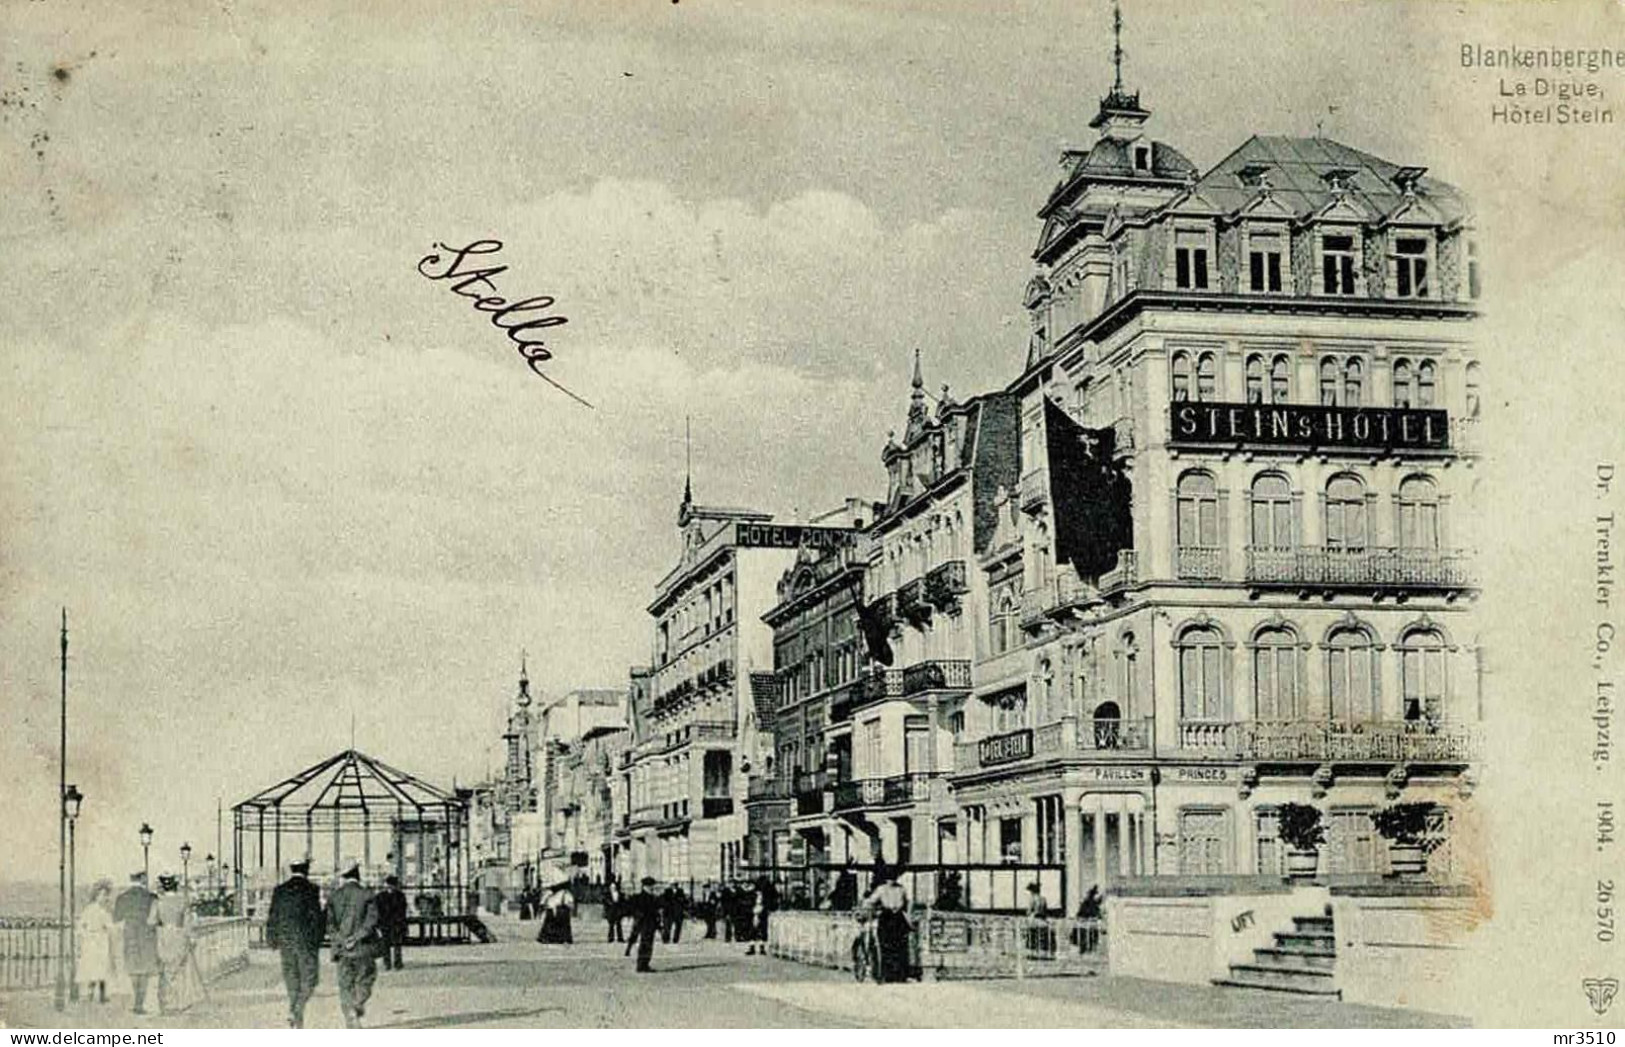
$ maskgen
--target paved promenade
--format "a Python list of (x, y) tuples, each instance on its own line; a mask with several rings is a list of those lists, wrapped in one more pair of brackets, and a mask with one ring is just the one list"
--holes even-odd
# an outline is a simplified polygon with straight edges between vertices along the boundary
[[(849, 974), (745, 954), (742, 946), (697, 940), (656, 948), (654, 974), (636, 975), (618, 947), (604, 943), (602, 922), (578, 920), (575, 946), (541, 946), (528, 939), (537, 925), (498, 919), (495, 945), (408, 950), (404, 972), (381, 972), (365, 1025), (375, 1028), (721, 1027), (1184, 1027), (1193, 1026), (1402, 1027), (1454, 1024), (1446, 1017), (1244, 990), (1185, 986), (1111, 977), (876, 986), (856, 984)], [(50, 993), (0, 995), (0, 1022), (13, 1027), (73, 1028), (284, 1027), (286, 1003), (274, 955), (256, 950), (251, 967), (214, 985), (208, 1000), (183, 1015), (132, 1017), (125, 997), (103, 1006), (75, 1003), (60, 1017), (51, 1007)], [(341, 1027), (332, 965), (324, 960), (321, 983), (306, 1015), (309, 1027)]]

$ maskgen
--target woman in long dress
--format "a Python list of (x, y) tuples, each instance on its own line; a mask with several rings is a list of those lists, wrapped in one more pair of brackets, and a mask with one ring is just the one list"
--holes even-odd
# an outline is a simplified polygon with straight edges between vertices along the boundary
[(546, 944), (569, 944), (573, 942), (570, 911), (574, 901), (565, 882), (551, 887), (542, 904), (542, 922), (537, 941)]
[(196, 1002), (202, 990), (196, 966), (191, 957), (192, 948), (191, 935), (192, 918), (186, 896), (179, 889), (178, 880), (172, 876), (162, 876), (160, 880), (161, 895), (153, 908), (152, 921), (157, 928), (160, 969), (159, 996), (160, 1012), (167, 1014), (186, 1010)]
[(114, 963), (115, 925), (109, 905), (111, 894), (111, 883), (102, 880), (93, 888), (90, 900), (78, 919), (77, 964), (77, 975), (87, 997), (98, 1003), (107, 1003), (107, 982), (113, 977)]

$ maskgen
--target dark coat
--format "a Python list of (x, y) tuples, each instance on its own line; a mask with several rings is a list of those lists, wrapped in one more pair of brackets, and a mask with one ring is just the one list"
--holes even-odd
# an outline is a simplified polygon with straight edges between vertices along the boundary
[(265, 935), (267, 944), (277, 949), (296, 949), (312, 952), (318, 951), (325, 932), (325, 919), (318, 887), (304, 876), (294, 876), (274, 889), (266, 925)]
[(407, 902), (403, 892), (399, 888), (387, 887), (376, 895), (379, 928), (385, 941), (396, 945), (405, 940), (407, 928)]
[(134, 975), (149, 975), (159, 973), (160, 967), (157, 940), (157, 928), (151, 925), (151, 913), (157, 897), (142, 887), (132, 886), (119, 895), (114, 904), (113, 920), (122, 926), (122, 950), (125, 974)]
[(641, 891), (628, 898), (624, 904), (633, 921), (632, 936), (636, 939), (644, 935), (654, 935), (658, 933), (662, 915), (661, 900), (652, 893)]
[(329, 894), (327, 912), (327, 920), (332, 932), (332, 951), (335, 962), (347, 958), (360, 960), (373, 958), (375, 945), (378, 941), (378, 912), (373, 893), (355, 880), (346, 879)]

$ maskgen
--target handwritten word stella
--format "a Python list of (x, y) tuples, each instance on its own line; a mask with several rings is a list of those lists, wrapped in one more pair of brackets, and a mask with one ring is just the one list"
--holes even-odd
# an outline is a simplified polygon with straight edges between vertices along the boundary
[[(462, 247), (451, 247), (439, 242), (433, 243), (434, 252), (423, 257), (417, 264), (418, 273), (433, 281), (456, 281), (449, 287), (456, 295), (472, 300), (473, 309), (488, 314), (492, 325), (503, 331), (514, 344), (532, 372), (586, 406), (592, 406), (545, 374), (540, 366), (553, 357), (536, 332), (568, 323), (568, 318), (558, 315), (534, 315), (551, 309), (555, 303), (553, 296), (541, 295), (511, 301), (501, 296), (493, 279), (509, 270), (506, 265), (483, 265), (483, 256), (493, 256), (504, 248), (503, 241), (482, 238)], [(450, 253), (449, 262), (441, 252)]]

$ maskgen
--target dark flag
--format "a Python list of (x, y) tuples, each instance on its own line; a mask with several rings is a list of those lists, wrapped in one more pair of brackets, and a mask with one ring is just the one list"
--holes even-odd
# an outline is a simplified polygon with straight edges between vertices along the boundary
[(890, 643), (890, 635), (893, 623), (889, 601), (875, 601), (872, 605), (864, 601), (861, 587), (856, 592), (856, 604), (859, 628), (864, 638), (869, 658), (883, 666), (891, 666), (895, 660)]
[(1119, 550), (1132, 548), (1131, 483), (1114, 460), (1115, 432), (1112, 428), (1090, 429), (1075, 422), (1062, 408), (1046, 397), (1045, 406), (1049, 479), (1055, 525), (1055, 546), (1057, 562), (1071, 562), (1081, 578), (1094, 579), (1114, 568)]

